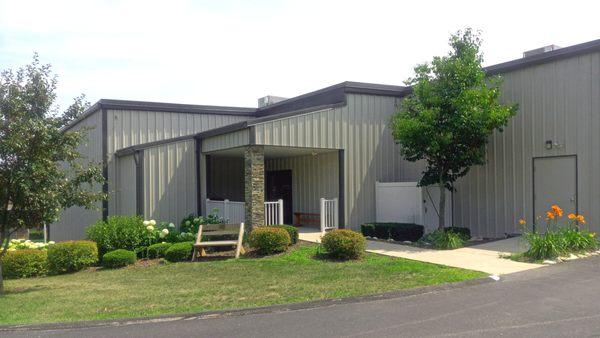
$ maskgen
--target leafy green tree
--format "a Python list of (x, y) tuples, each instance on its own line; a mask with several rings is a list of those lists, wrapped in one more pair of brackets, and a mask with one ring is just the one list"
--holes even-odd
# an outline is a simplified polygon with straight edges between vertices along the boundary
[(41, 65), (36, 54), (32, 63), (16, 71), (8, 70), (3, 71), (0, 76), (0, 294), (4, 293), (1, 260), (7, 251), (11, 235), (22, 229), (34, 228), (45, 222), (49, 223), (57, 220), (62, 209), (76, 205), (90, 208), (106, 196), (96, 188), (103, 180), (100, 166), (86, 161), (76, 149), (86, 136), (88, 130), (72, 131), (62, 131), (63, 118), (56, 116), (55, 100), (56, 78), (52, 73), (49, 65)]
[(83, 114), (86, 109), (90, 107), (90, 102), (86, 100), (85, 94), (81, 94), (80, 96), (74, 98), (74, 102), (65, 110), (60, 119), (61, 125), (65, 126), (78, 118)]
[(392, 129), (393, 137), (400, 146), (402, 155), (409, 161), (425, 161), (426, 167), (419, 182), (419, 186), (436, 185), (440, 188), (439, 211), (439, 228), (443, 229), (445, 225), (445, 189), (453, 190), (454, 181), (467, 174), (472, 166), (485, 164), (486, 145), (490, 135), (497, 128), (500, 132), (517, 110), (517, 105), (504, 105), (499, 103), (501, 78), (497, 77), (487, 77), (482, 65), (481, 40), (479, 33), (466, 29), (451, 36), (449, 43), (451, 49), (447, 56), (434, 57), (431, 63), (420, 64), (414, 68), (415, 76), (404, 82), (412, 87), (412, 93), (401, 102), (398, 112), (392, 118)]

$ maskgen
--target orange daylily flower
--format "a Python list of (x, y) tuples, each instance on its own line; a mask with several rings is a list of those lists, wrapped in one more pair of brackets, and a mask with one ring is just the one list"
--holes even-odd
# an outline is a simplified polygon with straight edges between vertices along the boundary
[(576, 219), (579, 223), (585, 224), (586, 222), (584, 216), (580, 215), (578, 215)]
[(546, 218), (549, 220), (551, 220), (555, 218), (555, 216), (553, 212), (549, 211), (546, 214)]
[(526, 223), (527, 222), (523, 219), (519, 219), (519, 221), (518, 221), (520, 225), (525, 225)]
[(551, 208), (552, 213), (554, 213), (554, 215), (558, 217), (562, 217), (563, 215), (563, 210), (557, 205), (552, 205)]
[(568, 215), (568, 219), (573, 220), (575, 220), (577, 217), (575, 214), (571, 213)]

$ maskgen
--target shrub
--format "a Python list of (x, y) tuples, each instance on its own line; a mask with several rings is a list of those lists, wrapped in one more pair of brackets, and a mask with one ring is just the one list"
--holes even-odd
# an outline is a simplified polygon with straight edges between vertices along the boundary
[(137, 258), (135, 252), (123, 249), (118, 249), (107, 253), (103, 255), (102, 262), (102, 266), (106, 268), (120, 268), (135, 263)]
[(161, 258), (165, 257), (165, 254), (168, 249), (174, 244), (166, 242), (165, 242), (163, 243), (157, 243), (152, 245), (148, 247), (148, 258), (152, 259), (157, 258)]
[(248, 239), (250, 246), (256, 250), (260, 254), (266, 255), (286, 251), (291, 244), (291, 239), (289, 233), (284, 229), (280, 227), (274, 227), (264, 226), (262, 227), (255, 227), (250, 234)]
[(134, 252), (135, 252), (138, 259), (141, 259), (148, 258), (148, 248), (150, 247), (145, 246), (142, 246), (135, 248)]
[(150, 245), (147, 228), (143, 224), (143, 219), (139, 216), (110, 216), (106, 222), (100, 221), (87, 228), (87, 238), (97, 243), (99, 252), (102, 257), (104, 253), (118, 249), (135, 250), (137, 247)]
[(438, 229), (430, 233), (423, 237), (423, 241), (428, 242), (433, 247), (437, 249), (447, 250), (448, 249), (454, 249), (459, 248), (464, 246), (465, 242), (462, 236), (452, 231), (447, 231)]
[(195, 234), (198, 232), (198, 228), (200, 224), (221, 224), (227, 221), (220, 217), (215, 213), (204, 216), (196, 216), (193, 214), (188, 215), (181, 221), (180, 226), (180, 231), (183, 233), (190, 233)]
[(176, 262), (190, 260), (192, 255), (193, 247), (194, 242), (182, 242), (173, 244), (166, 250), (165, 255), (166, 260), (172, 262)]
[(46, 250), (48, 246), (54, 244), (53, 240), (48, 242), (49, 243), (38, 242), (34, 242), (30, 240), (20, 239), (11, 239), (8, 246), (8, 250)]
[(48, 247), (48, 268), (50, 273), (56, 274), (72, 272), (78, 271), (93, 265), (98, 261), (98, 251), (96, 243), (91, 241), (67, 241), (57, 243)]
[(291, 240), (291, 244), (296, 244), (298, 240), (299, 236), (299, 233), (297, 228), (293, 226), (287, 225), (276, 225), (272, 227), (279, 228), (281, 228), (287, 231), (289, 235)]
[(447, 227), (443, 229), (448, 232), (452, 232), (460, 236), (464, 241), (468, 241), (471, 237), (471, 233), (469, 228), (463, 227), (458, 227), (452, 226), (454, 227)]
[(22, 278), (42, 276), (46, 275), (48, 271), (47, 252), (43, 250), (37, 250), (25, 250), (9, 251), (2, 259), (2, 272), (4, 277), (8, 279), (11, 278)]
[(32, 240), (44, 240), (44, 230), (32, 229), (30, 230), (29, 231), (29, 239)]
[(391, 238), (397, 241), (409, 241), (413, 242), (418, 240), (423, 236), (424, 230), (424, 226), (410, 223), (369, 223), (361, 225), (361, 232), (364, 236), (375, 237), (379, 239), (387, 239)]
[(364, 254), (366, 242), (365, 238), (359, 233), (354, 231), (343, 229), (339, 230), (333, 230), (325, 234), (322, 239), (322, 244), (329, 256), (333, 258), (346, 260), (351, 259), (360, 259)]

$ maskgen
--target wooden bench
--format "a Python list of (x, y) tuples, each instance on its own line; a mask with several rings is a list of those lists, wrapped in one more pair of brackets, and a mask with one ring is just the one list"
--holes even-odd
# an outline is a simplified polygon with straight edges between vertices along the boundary
[(299, 226), (303, 225), (308, 226), (312, 225), (316, 226), (320, 226), (320, 214), (316, 213), (307, 213), (295, 212), (294, 215), (294, 224), (295, 226)]
[[(236, 251), (235, 258), (239, 258), (240, 253), (244, 253), (245, 251), (242, 245), (244, 230), (244, 223), (239, 223), (237, 224), (213, 224), (199, 225), (199, 227), (192, 257), (192, 261), (195, 261), (199, 257), (206, 255), (204, 248), (212, 246), (236, 246)], [(208, 241), (202, 241), (204, 237), (209, 237), (211, 236), (237, 236), (237, 238), (230, 240)]]

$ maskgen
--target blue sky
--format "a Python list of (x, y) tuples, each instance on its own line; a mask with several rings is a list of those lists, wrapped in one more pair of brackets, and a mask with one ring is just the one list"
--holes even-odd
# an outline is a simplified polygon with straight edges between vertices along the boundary
[(78, 93), (85, 93), (92, 102), (105, 98), (256, 107), (256, 99), (269, 94), (290, 97), (347, 80), (392, 84), (400, 84), (411, 75), (413, 66), (446, 52), (449, 34), (467, 26), (483, 30), (485, 63), (489, 65), (521, 57), (523, 51), (550, 44), (567, 46), (600, 38), (600, 27), (597, 16), (600, 6), (592, 1), (432, 1), (199, 1), (54, 1), (0, 0), (0, 69), (13, 68), (29, 63), (33, 52), (39, 53), (42, 62), (51, 64), (59, 77), (58, 104), (64, 109)]

